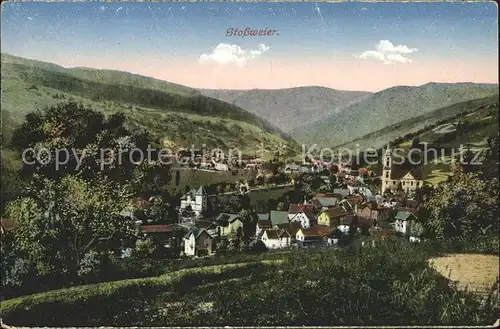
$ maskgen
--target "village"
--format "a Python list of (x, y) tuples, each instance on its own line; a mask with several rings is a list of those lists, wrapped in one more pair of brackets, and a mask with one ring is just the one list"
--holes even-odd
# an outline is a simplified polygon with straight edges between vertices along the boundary
[[(416, 190), (424, 185), (420, 170), (405, 170), (392, 164), (391, 154), (389, 150), (384, 153), (382, 173), (378, 176), (372, 171), (365, 168), (352, 169), (350, 165), (326, 163), (312, 166), (295, 164), (284, 166), (281, 174), (289, 177), (289, 185), (294, 186), (301, 175), (308, 175), (320, 180), (324, 188), (316, 193), (310, 198), (305, 197), (300, 203), (290, 203), (287, 209), (271, 209), (267, 212), (248, 211), (242, 215), (241, 213), (220, 212), (207, 215), (210, 201), (213, 195), (209, 195), (203, 185), (193, 188), (181, 198), (178, 207), (178, 219), (176, 223), (151, 225), (139, 220), (136, 223), (139, 235), (144, 238), (150, 238), (166, 248), (180, 248), (180, 256), (189, 257), (204, 257), (219, 254), (222, 248), (227, 249), (228, 244), (238, 245), (245, 244), (255, 246), (256, 250), (273, 250), (315, 247), (340, 247), (353, 235), (373, 238), (371, 244), (387, 237), (397, 237), (414, 242), (420, 242), (422, 230), (418, 220), (419, 203), (416, 199)], [(251, 193), (252, 189), (247, 182), (240, 182), (231, 193), (236, 196), (242, 197)], [(364, 183), (376, 176), (380, 178), (381, 188), (377, 190)], [(148, 207), (151, 200), (135, 200), (142, 207)], [(328, 176), (321, 174), (335, 166), (335, 174)]]

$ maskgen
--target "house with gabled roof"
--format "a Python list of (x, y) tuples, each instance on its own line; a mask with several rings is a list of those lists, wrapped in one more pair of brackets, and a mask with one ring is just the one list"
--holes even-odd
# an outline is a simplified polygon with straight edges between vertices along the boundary
[(330, 246), (337, 245), (343, 234), (338, 228), (334, 228), (336, 229), (329, 230), (331, 231), (324, 237), (326, 241), (327, 246)]
[(270, 215), (270, 219), (273, 225), (281, 224), (285, 223), (289, 223), (288, 213), (287, 211), (283, 211), (271, 210)]
[(373, 201), (371, 202), (367, 202), (361, 205), (356, 213), (358, 216), (372, 219), (377, 222), (378, 221), (382, 221), (388, 218), (390, 208), (384, 207), (384, 206)]
[(276, 229), (284, 230), (288, 232), (291, 237), (292, 241), (290, 242), (294, 242), (296, 234), (298, 231), (298, 230), (302, 228), (302, 226), (300, 222), (291, 222), (287, 223), (275, 224), (273, 227)]
[(240, 218), (238, 214), (221, 213), (215, 220), (219, 234), (222, 236), (226, 236), (231, 234), (235, 234), (239, 228), (243, 229), (243, 223)]
[(355, 226), (356, 222), (356, 216), (354, 215), (348, 215), (340, 219), (338, 226), (337, 224), (337, 229), (338, 229), (343, 233), (349, 233), (351, 226)]
[(138, 228), (138, 235), (152, 239), (159, 245), (161, 245), (166, 248), (176, 248), (180, 247), (180, 241), (182, 237), (186, 230), (186, 228), (180, 225), (176, 224), (161, 224), (157, 225), (140, 225)]
[(193, 189), (181, 197), (181, 201), (180, 208), (181, 211), (191, 208), (195, 215), (199, 216), (207, 210), (207, 198), (208, 200), (207, 194), (203, 186), (201, 186), (197, 189)]
[(328, 235), (331, 229), (327, 226), (321, 225), (314, 225), (308, 228), (302, 228), (298, 230), (296, 234), (296, 238), (297, 242), (303, 245), (316, 244), (322, 244), (324, 241), (324, 237)]
[(260, 218), (257, 222), (256, 227), (256, 236), (260, 236), (261, 233), (263, 233), (263, 231), (268, 229), (272, 229), (272, 223), (270, 219), (264, 220), (260, 220)]
[(411, 212), (407, 211), (399, 211), (396, 215), (395, 217), (394, 228), (396, 232), (400, 232), (402, 234), (406, 235), (410, 234), (411, 227), (413, 223), (417, 222), (417, 218), (415, 214)]
[(261, 240), (266, 246), (268, 249), (272, 249), (285, 248), (290, 246), (291, 242), (291, 237), (289, 233), (285, 230), (279, 229), (265, 229), (262, 235)]
[(348, 213), (344, 208), (340, 207), (333, 207), (325, 210), (321, 212), (318, 216), (318, 223), (319, 225), (323, 225), (331, 227), (338, 226), (340, 222), (341, 219), (348, 215)]
[(329, 209), (327, 208), (335, 207), (338, 203), (340, 199), (336, 197), (330, 196), (317, 195), (308, 202), (313, 205), (318, 211)]
[(317, 223), (316, 217), (313, 212), (315, 207), (311, 204), (290, 204), (288, 212), (288, 218), (290, 222), (295, 221), (300, 222), (303, 228), (307, 228)]
[(197, 257), (212, 255), (215, 248), (214, 243), (216, 236), (216, 232), (213, 230), (209, 230), (196, 228), (192, 228), (186, 235), (183, 240), (184, 244), (184, 251), (185, 255), (190, 256), (199, 256)]

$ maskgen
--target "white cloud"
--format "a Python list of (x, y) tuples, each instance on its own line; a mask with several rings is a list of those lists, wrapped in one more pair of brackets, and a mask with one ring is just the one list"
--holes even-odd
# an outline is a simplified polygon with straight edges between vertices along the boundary
[(380, 40), (378, 45), (376, 47), (377, 50), (385, 53), (388, 52), (402, 53), (406, 54), (418, 51), (418, 49), (414, 48), (410, 48), (405, 45), (398, 45), (396, 46), (392, 44), (389, 40)]
[(248, 61), (252, 59), (257, 58), (270, 49), (271, 48), (263, 44), (259, 44), (257, 49), (246, 50), (237, 45), (233, 45), (221, 43), (213, 49), (212, 53), (208, 54), (204, 53), (200, 56), (199, 61), (203, 63), (212, 61), (221, 64), (231, 64), (244, 65)]
[(418, 51), (418, 49), (409, 47), (405, 45), (396, 45), (392, 44), (389, 40), (380, 40), (376, 46), (376, 50), (368, 50), (364, 52), (359, 55), (354, 56), (360, 59), (374, 59), (382, 61), (386, 64), (395, 63), (410, 63), (413, 61), (411, 59), (401, 54), (410, 54), (414, 52)]
[(386, 60), (389, 62), (408, 63), (411, 63), (412, 61), (412, 60), (399, 54), (388, 54), (387, 56), (386, 54)]

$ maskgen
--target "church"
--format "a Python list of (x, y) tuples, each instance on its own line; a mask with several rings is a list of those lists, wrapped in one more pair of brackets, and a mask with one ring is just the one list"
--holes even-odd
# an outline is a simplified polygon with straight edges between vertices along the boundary
[(181, 200), (180, 209), (181, 211), (185, 209), (190, 206), (195, 215), (198, 216), (207, 210), (207, 195), (205, 189), (201, 185), (198, 190), (193, 189), (182, 197)]
[(423, 176), (422, 167), (414, 168), (406, 168), (402, 165), (397, 165), (393, 164), (391, 149), (387, 148), (383, 156), (383, 167), (381, 181), (382, 182), (381, 189), (382, 194), (387, 191), (396, 192), (399, 190), (408, 193), (422, 187), (424, 183)]

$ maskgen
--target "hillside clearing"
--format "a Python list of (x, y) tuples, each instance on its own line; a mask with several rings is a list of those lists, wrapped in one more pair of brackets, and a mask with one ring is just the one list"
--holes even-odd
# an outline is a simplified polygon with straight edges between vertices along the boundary
[(449, 254), (442, 257), (433, 258), (429, 260), (430, 264), (439, 272), (444, 276), (449, 279), (457, 282), (460, 289), (466, 289), (482, 294), (487, 294), (499, 275), (499, 259), (498, 255), (466, 254)]

